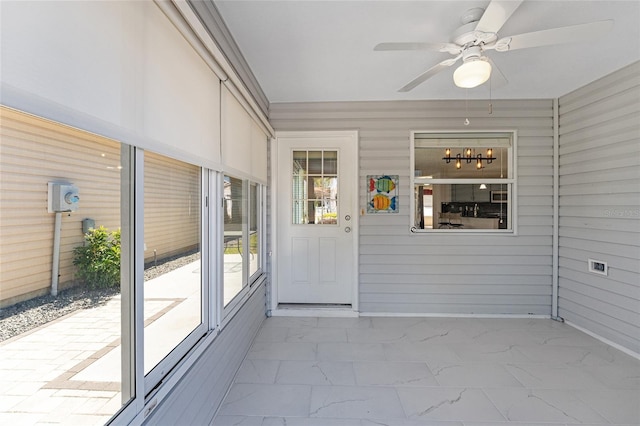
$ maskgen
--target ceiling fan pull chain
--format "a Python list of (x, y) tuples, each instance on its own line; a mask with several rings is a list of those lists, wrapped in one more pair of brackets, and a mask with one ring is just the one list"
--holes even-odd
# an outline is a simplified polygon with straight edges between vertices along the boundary
[(492, 100), (492, 78), (490, 78), (489, 81), (489, 115), (492, 115), (493, 111)]
[(463, 123), (466, 127), (467, 126), (470, 124), (470, 121), (468, 117), (468, 89), (465, 89), (465, 113), (466, 117)]

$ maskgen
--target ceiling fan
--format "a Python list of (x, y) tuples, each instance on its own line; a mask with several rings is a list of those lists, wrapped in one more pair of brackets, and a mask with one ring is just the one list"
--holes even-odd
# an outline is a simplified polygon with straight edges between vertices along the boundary
[(444, 52), (455, 56), (439, 63), (424, 72), (400, 89), (399, 92), (408, 92), (435, 75), (455, 64), (458, 60), (462, 59), (462, 65), (456, 69), (453, 76), (455, 85), (464, 88), (472, 88), (484, 83), (490, 78), (493, 68), (504, 84), (506, 79), (491, 59), (484, 55), (487, 50), (494, 50), (500, 52), (507, 52), (512, 50), (576, 42), (582, 42), (597, 38), (607, 33), (613, 27), (613, 20), (606, 20), (533, 32), (499, 38), (498, 33), (504, 24), (521, 4), (523, 0), (492, 0), (485, 10), (481, 8), (473, 8), (464, 13), (461, 19), (462, 25), (452, 34), (450, 43), (406, 42), (395, 42), (381, 43), (375, 46), (374, 51), (427, 50)]

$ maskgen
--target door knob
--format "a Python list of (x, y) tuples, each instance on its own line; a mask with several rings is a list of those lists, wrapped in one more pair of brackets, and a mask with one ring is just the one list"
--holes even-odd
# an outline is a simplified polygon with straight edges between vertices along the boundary
[(348, 221), (352, 218), (351, 217), (350, 215), (346, 215), (345, 218), (346, 221)]
[(345, 231), (346, 233), (350, 233), (351, 232), (351, 228), (347, 226), (346, 228), (345, 226)]

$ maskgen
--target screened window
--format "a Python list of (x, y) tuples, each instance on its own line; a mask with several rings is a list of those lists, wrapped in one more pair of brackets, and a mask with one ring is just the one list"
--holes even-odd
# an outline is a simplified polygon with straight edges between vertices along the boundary
[(224, 308), (236, 306), (235, 300), (241, 300), (241, 296), (262, 271), (262, 234), (263, 230), (262, 205), (262, 186), (253, 182), (230, 176), (224, 176), (223, 183), (223, 214), (224, 218), (223, 231), (223, 259), (224, 267), (222, 292)]
[[(192, 345), (185, 344), (183, 349), (176, 350), (184, 340), (195, 340), (205, 333), (207, 324), (203, 320), (203, 289), (201, 251), (201, 168), (197, 166), (147, 151), (144, 154), (144, 345), (144, 374), (148, 374), (158, 366), (153, 375), (159, 380)], [(162, 361), (170, 355), (172, 360), (167, 367), (163, 367)], [(202, 331), (188, 339), (201, 325)]]
[(224, 225), (224, 263), (223, 292), (224, 306), (228, 305), (231, 300), (241, 291), (246, 284), (244, 277), (244, 229), (247, 222), (246, 209), (245, 205), (247, 200), (246, 188), (243, 180), (229, 176), (224, 176), (224, 196), (223, 203)]
[[(118, 412), (128, 420), (161, 383), (171, 383), (202, 338), (215, 338), (211, 330), (225, 327), (219, 316), (241, 308), (252, 284), (260, 282), (264, 268), (264, 185), (245, 179), (231, 177), (193, 164), (0, 106), (0, 175), (4, 187), (0, 194), (0, 212), (10, 223), (0, 231), (0, 271), (12, 266), (14, 274), (0, 274), (0, 303), (4, 317), (18, 315), (30, 305), (50, 304), (53, 316), (1, 330), (0, 364), (13, 365), (17, 360), (32, 359), (40, 361), (22, 369), (14, 384), (17, 389), (39, 383), (20, 404), (27, 416), (43, 417), (43, 405), (24, 402), (35, 398), (47, 407), (66, 406), (65, 416), (80, 416), (93, 423), (102, 423)], [(76, 188), (79, 196), (62, 210), (53, 207), (54, 193), (47, 190), (54, 185)], [(225, 251), (211, 245), (219, 238), (222, 223)], [(86, 406), (103, 407), (89, 417)], [(54, 250), (33, 250), (32, 243)], [(75, 404), (80, 391), (84, 404)], [(214, 267), (224, 262), (224, 272)], [(67, 308), (66, 301), (78, 301)], [(212, 182), (225, 182), (216, 188)]]
[[(125, 267), (121, 267), (121, 246), (126, 247), (131, 240), (129, 217), (122, 212), (131, 189), (128, 178), (130, 170), (129, 145), (15, 110), (0, 106), (0, 218), (0, 303), (2, 324), (0, 328), (0, 363), (3, 377), (0, 389), (3, 424), (35, 423), (38, 418), (73, 423), (73, 419), (88, 419), (88, 407), (101, 407), (92, 422), (102, 423), (137, 396), (133, 369), (129, 368), (134, 355), (129, 346), (129, 331), (133, 325), (126, 300), (131, 285)], [(67, 204), (54, 202), (54, 185), (60, 188), (75, 188), (80, 197)]]
[(260, 249), (261, 240), (260, 236), (261, 226), (261, 218), (259, 185), (251, 182), (249, 189), (250, 189), (249, 194), (249, 278), (253, 277), (260, 269), (261, 254)]
[(514, 154), (515, 136), (512, 132), (498, 133), (476, 133), (442, 134), (417, 132), (412, 134), (413, 152), (413, 177), (414, 188), (412, 229), (416, 231), (427, 230), (450, 231), (488, 231), (507, 232), (513, 230), (514, 169)]

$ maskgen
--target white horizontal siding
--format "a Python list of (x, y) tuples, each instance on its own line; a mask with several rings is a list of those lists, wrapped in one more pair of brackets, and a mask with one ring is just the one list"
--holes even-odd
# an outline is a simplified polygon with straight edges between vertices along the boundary
[[(635, 63), (572, 93), (560, 98), (560, 153), (559, 306), (559, 316), (636, 352), (640, 352), (640, 63)], [(596, 275), (588, 272), (589, 258), (608, 262), (609, 276)]]
[[(456, 101), (363, 102), (272, 104), (269, 117), (274, 128), (281, 131), (308, 130), (359, 130), (359, 174), (360, 184), (359, 205), (365, 207), (364, 181), (369, 174), (398, 174), (400, 179), (399, 213), (391, 215), (366, 215), (361, 218), (359, 232), (359, 302), (361, 311), (384, 313), (535, 314), (549, 315), (551, 308), (553, 196), (553, 109), (551, 100), (527, 100), (523, 101), (493, 101), (493, 114), (489, 114), (487, 101)], [(518, 130), (518, 235), (415, 235), (410, 233), (409, 200), (410, 195), (410, 130), (498, 130)], [(471, 126), (464, 126), (463, 121), (468, 116)]]

